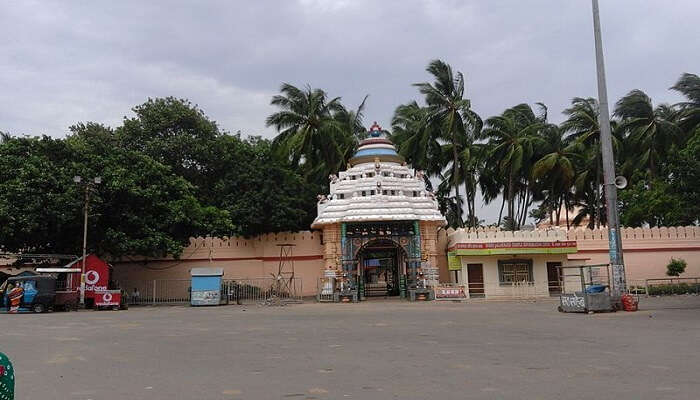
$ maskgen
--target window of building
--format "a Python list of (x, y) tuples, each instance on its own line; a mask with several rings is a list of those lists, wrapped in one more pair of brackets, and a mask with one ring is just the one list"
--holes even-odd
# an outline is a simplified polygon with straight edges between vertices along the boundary
[(370, 195), (375, 195), (375, 190), (371, 190), (370, 193)]
[(374, 173), (370, 172), (368, 173), (366, 173), (366, 177), (370, 178), (373, 177), (374, 177)]
[(412, 193), (413, 197), (418, 197), (418, 191), (413, 191)]
[(337, 193), (338, 199), (344, 199), (345, 197), (346, 196), (342, 193), (338, 193), (338, 195)]
[(383, 173), (382, 171), (382, 176), (387, 177), (391, 176), (390, 175), (390, 172), (386, 171), (384, 171)]
[(387, 190), (382, 190), (382, 194), (385, 195), (387, 195)]
[(362, 191), (362, 196), (365, 197), (366, 195), (366, 191)]
[(392, 196), (396, 195), (396, 194), (395, 190), (391, 190), (390, 192)]
[(533, 283), (533, 275), (532, 260), (499, 260), (498, 264), (499, 278), (499, 283), (502, 285), (511, 285), (522, 282)]
[(356, 180), (356, 176), (355, 175), (351, 175), (350, 178), (352, 180)]

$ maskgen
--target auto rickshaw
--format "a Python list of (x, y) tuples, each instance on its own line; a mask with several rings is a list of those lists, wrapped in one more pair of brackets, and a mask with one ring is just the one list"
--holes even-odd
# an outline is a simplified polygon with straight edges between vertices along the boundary
[(56, 296), (56, 282), (55, 278), (48, 276), (22, 276), (20, 277), (9, 277), (0, 287), (0, 312), (32, 312), (39, 313), (53, 310)]

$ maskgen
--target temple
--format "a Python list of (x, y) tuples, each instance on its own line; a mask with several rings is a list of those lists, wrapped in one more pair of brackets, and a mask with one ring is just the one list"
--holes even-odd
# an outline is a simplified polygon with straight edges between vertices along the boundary
[(330, 177), (330, 191), (328, 195), (319, 196), (318, 213), (311, 228), (323, 230), (323, 276), (328, 278), (321, 295), (334, 295), (336, 301), (346, 296), (356, 301), (371, 296), (391, 296), (432, 298), (430, 283), (438, 280), (437, 261), (440, 252), (437, 247), (437, 231), (447, 223), (439, 211), (437, 202), (433, 193), (427, 190), (423, 174), (407, 166), (404, 159), (398, 154), (394, 145), (375, 122), (369, 132), (369, 137), (360, 143), (357, 151), (348, 163), (348, 169)]

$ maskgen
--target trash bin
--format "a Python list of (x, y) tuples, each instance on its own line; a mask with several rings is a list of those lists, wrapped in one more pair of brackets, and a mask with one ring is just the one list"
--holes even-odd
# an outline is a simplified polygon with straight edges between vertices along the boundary
[(223, 268), (193, 268), (191, 271), (191, 306), (220, 305), (221, 299), (221, 285), (223, 273)]

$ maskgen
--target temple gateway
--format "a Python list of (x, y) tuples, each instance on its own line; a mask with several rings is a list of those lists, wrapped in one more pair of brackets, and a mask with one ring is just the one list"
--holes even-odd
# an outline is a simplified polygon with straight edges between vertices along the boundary
[(446, 224), (433, 193), (427, 190), (422, 172), (413, 170), (397, 152), (395, 147), (375, 122), (369, 133), (369, 138), (362, 141), (357, 151), (349, 161), (348, 169), (330, 177), (330, 190), (328, 195), (319, 196), (318, 213), (311, 228), (322, 230), (323, 260), (322, 274), (325, 280), (319, 297), (332, 301), (360, 300), (373, 296), (398, 296), (414, 299), (429, 299), (435, 296), (430, 284), (438, 281), (438, 257), (441, 253), (437, 245), (437, 231)]

